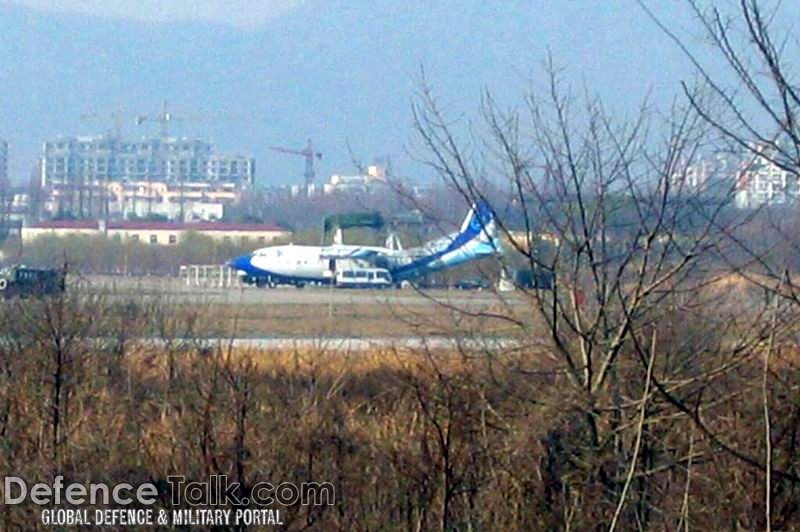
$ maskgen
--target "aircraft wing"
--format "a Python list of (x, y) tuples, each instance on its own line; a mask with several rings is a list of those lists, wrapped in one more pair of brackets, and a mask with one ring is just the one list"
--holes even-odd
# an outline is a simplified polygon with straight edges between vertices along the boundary
[(324, 259), (343, 259), (366, 260), (372, 260), (384, 254), (379, 251), (380, 250), (368, 248), (356, 248), (350, 249), (327, 250), (319, 255)]
[(362, 250), (357, 250), (352, 253), (349, 257), (355, 259), (367, 260), (378, 257), (382, 254), (376, 250), (368, 249), (360, 249)]

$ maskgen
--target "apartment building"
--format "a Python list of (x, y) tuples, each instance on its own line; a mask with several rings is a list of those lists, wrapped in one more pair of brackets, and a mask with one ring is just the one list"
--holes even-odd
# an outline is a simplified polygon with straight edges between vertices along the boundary
[(736, 205), (741, 208), (754, 208), (763, 205), (782, 205), (794, 203), (800, 200), (800, 178), (797, 170), (792, 170), (791, 164), (780, 164), (779, 155), (772, 153), (765, 147), (754, 149), (755, 153), (747, 155), (741, 164), (742, 169), (738, 174), (736, 186)]
[(179, 138), (171, 137), (128, 140), (112, 136), (103, 135), (86, 137), (62, 137), (44, 142), (40, 164), (42, 187), (60, 184), (81, 185), (99, 182), (118, 181), (205, 182), (225, 181), (244, 186), (251, 186), (255, 177), (255, 163), (252, 157), (216, 152), (211, 144), (201, 139)]
[(255, 177), (255, 163), (253, 158), (241, 155), (215, 152), (213, 145), (200, 139), (165, 137), (130, 140), (115, 136), (105, 135), (90, 137), (62, 137), (45, 142), (40, 162), (41, 186), (45, 193), (45, 210), (53, 215), (70, 215), (80, 218), (138, 215), (164, 215), (173, 218), (185, 219), (187, 203), (217, 203), (216, 212), (232, 201), (238, 201), (240, 193), (253, 185)]

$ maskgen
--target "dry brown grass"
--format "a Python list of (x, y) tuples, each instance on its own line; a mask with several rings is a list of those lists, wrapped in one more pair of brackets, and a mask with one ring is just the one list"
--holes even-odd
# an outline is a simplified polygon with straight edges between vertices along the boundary
[(209, 331), (222, 336), (282, 336), (305, 337), (328, 336), (361, 337), (394, 337), (440, 335), (449, 335), (455, 330), (480, 334), (513, 335), (519, 327), (511, 326), (508, 321), (488, 315), (505, 313), (499, 306), (489, 305), (477, 310), (474, 316), (466, 315), (457, 309), (433, 303), (423, 306), (405, 306), (385, 304), (357, 304), (337, 303), (332, 305), (289, 304), (285, 305), (217, 305), (214, 310)]
[[(425, 353), (409, 348), (378, 348), (366, 351), (349, 352), (333, 349), (288, 348), (284, 349), (230, 348), (221, 343), (207, 352), (209, 357), (218, 355), (233, 363), (250, 363), (261, 372), (282, 372), (300, 374), (312, 372), (325, 377), (335, 377), (344, 374), (360, 378), (376, 371), (415, 371), (421, 367), (428, 367), (433, 361), (442, 373), (456, 373), (474, 371), (478, 364), (486, 361), (482, 358), (477, 360), (453, 349), (437, 349)], [(129, 351), (124, 364), (142, 378), (158, 378), (166, 369), (168, 361), (164, 348), (148, 348), (140, 346)], [(528, 354), (503, 354), (504, 364), (535, 356)], [(196, 357), (194, 350), (180, 350), (177, 354), (178, 359)], [(545, 364), (544, 360), (537, 356), (538, 363)]]

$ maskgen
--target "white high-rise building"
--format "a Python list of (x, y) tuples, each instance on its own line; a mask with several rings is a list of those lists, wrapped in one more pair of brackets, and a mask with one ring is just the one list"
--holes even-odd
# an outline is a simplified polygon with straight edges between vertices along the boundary
[(99, 182), (129, 181), (180, 182), (230, 182), (245, 187), (252, 185), (255, 177), (255, 163), (252, 157), (217, 153), (211, 144), (203, 140), (171, 137), (130, 140), (109, 136), (59, 138), (45, 142), (40, 163), (42, 183), (44, 187), (57, 184), (86, 185)]
[[(186, 216), (188, 202), (209, 203), (221, 203), (214, 211), (216, 217), (223, 203), (237, 202), (242, 190), (252, 187), (255, 177), (255, 163), (252, 157), (216, 152), (211, 144), (199, 139), (166, 137), (131, 140), (114, 136), (105, 135), (89, 137), (71, 137), (57, 138), (44, 143), (40, 164), (41, 186), (47, 196), (46, 209), (54, 216), (67, 216), (85, 218), (140, 214), (143, 204), (148, 215), (173, 217), (174, 212)], [(218, 190), (224, 192), (224, 198), (216, 198)]]
[(790, 171), (791, 165), (777, 163), (777, 155), (769, 155), (763, 146), (753, 154), (747, 156), (742, 163), (742, 169), (739, 173), (737, 183), (736, 205), (741, 208), (754, 208), (765, 204), (780, 205), (796, 202), (800, 197), (800, 181), (797, 171)]

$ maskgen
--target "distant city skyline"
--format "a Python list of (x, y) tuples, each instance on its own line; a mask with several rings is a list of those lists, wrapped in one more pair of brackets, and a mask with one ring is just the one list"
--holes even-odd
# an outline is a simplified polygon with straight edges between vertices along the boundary
[[(166, 99), (175, 115), (187, 118), (171, 126), (173, 134), (205, 138), (223, 150), (253, 154), (259, 166), (257, 185), (302, 183), (303, 161), (268, 151), (270, 145), (303, 147), (309, 137), (324, 155), (317, 168), (317, 179), (353, 172), (353, 155), (363, 164), (389, 156), (397, 173), (427, 180), (434, 172), (417, 161), (425, 155), (413, 140), (412, 100), (419, 89), (421, 68), (442, 103), (463, 124), (478, 117), (482, 90), (490, 89), (502, 106), (520, 105), (526, 89), (544, 87), (542, 62), (551, 53), (574, 95), (597, 91), (620, 117), (634, 114), (645, 97), (654, 108), (667, 109), (680, 94), (680, 81), (692, 78), (692, 68), (679, 50), (631, 0), (610, 0), (602, 3), (523, 0), (494, 3), (472, 0), (407, 1), (291, 0), (218, 2), (211, 0), (166, 3), (154, 1), (0, 0), (0, 138), (9, 139), (10, 173), (17, 182), (29, 179), (45, 140), (56, 136), (97, 135), (114, 128), (111, 112), (124, 111), (123, 132), (130, 137), (157, 133), (158, 123), (133, 124), (134, 115), (158, 113)], [(691, 26), (692, 20), (681, 2), (653, 3), (659, 15), (679, 29)], [(797, 20), (798, 14), (787, 10), (786, 25)]]

